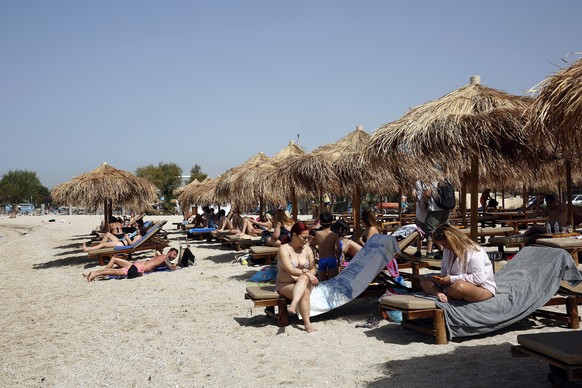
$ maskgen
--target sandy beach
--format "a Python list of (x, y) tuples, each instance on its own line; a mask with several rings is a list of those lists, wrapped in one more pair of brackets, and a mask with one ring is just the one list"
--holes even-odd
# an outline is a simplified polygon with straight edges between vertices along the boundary
[[(403, 329), (397, 324), (382, 320), (378, 328), (366, 329), (354, 327), (371, 316), (381, 319), (375, 299), (360, 299), (314, 319), (315, 333), (307, 334), (296, 317), (290, 326), (281, 329), (243, 296), (248, 279), (259, 269), (233, 262), (236, 252), (217, 243), (197, 242), (192, 244), (198, 265), (173, 272), (157, 272), (132, 280), (104, 280), (87, 283), (82, 274), (100, 268), (96, 260), (88, 259), (80, 247), (102, 216), (19, 216), (13, 219), (0, 217), (0, 287), (3, 297), (0, 301), (2, 335), (0, 339), (0, 387), (49, 387), (182, 387), (205, 386), (268, 387), (276, 385), (299, 386), (383, 387), (462, 386), (547, 387), (547, 365), (531, 358), (511, 358), (510, 350), (518, 334), (569, 330), (563, 326), (547, 326), (548, 322), (525, 320), (504, 330), (480, 337), (456, 339), (446, 345), (434, 345), (431, 337)], [(180, 247), (171, 224), (182, 218), (166, 216), (171, 246)]]

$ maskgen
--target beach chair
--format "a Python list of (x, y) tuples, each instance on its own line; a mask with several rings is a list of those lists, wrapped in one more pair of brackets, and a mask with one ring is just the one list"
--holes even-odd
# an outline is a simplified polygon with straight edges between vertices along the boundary
[(567, 332), (538, 333), (534, 334), (521, 334), (517, 336), (517, 341), (519, 345), (512, 346), (511, 353), (513, 357), (534, 357), (548, 363), (550, 372), (548, 378), (554, 387), (567, 387), (582, 386), (582, 331), (571, 331)]
[(261, 287), (257, 286), (250, 286), (246, 288), (245, 299), (249, 299), (253, 301), (255, 307), (265, 307), (265, 311), (266, 315), (276, 319), (278, 326), (283, 327), (289, 325), (289, 318), (287, 308), (287, 306), (291, 301), (280, 295), (274, 291), (274, 286), (265, 286)]
[(278, 253), (279, 248), (270, 246), (250, 246), (250, 253), (254, 259), (265, 259), (266, 265), (270, 265), (274, 259), (275, 260)]
[(561, 237), (557, 238), (539, 238), (535, 240), (535, 245), (540, 245), (564, 249), (569, 252), (577, 266), (579, 263), (579, 257), (578, 253), (582, 250), (582, 240), (576, 238), (568, 237)]
[(117, 255), (130, 255), (133, 253), (138, 251), (153, 250), (161, 251), (170, 244), (166, 241), (168, 240), (156, 238), (156, 235), (163, 229), (158, 225), (153, 225), (148, 231), (145, 236), (144, 236), (134, 243), (127, 246), (118, 246), (111, 248), (105, 248), (94, 250), (87, 252), (89, 258), (98, 258), (100, 266), (105, 264), (105, 259)]
[[(578, 328), (580, 320), (578, 312), (581, 297), (576, 295), (566, 296), (556, 294), (560, 288), (560, 279), (577, 282), (582, 280), (582, 276), (568, 253), (560, 249), (540, 247), (526, 247), (517, 253), (511, 261), (495, 277), (498, 288), (496, 296), (482, 302), (474, 303), (459, 301), (440, 302), (434, 297), (426, 294), (398, 295), (382, 296), (379, 301), (379, 308), (384, 318), (388, 318), (387, 311), (401, 311), (403, 315), (402, 327), (433, 335), (438, 344), (446, 344), (449, 338), (477, 335), (491, 332), (510, 325), (532, 314), (566, 322), (569, 328)], [(544, 310), (538, 311), (543, 306), (566, 305), (567, 312), (563, 314)], [(426, 326), (424, 318), (431, 318)]]
[(227, 235), (222, 238), (223, 245), (234, 247), (237, 252), (243, 249), (249, 248), (253, 246), (261, 245), (261, 238), (257, 236), (257, 237), (246, 235)]

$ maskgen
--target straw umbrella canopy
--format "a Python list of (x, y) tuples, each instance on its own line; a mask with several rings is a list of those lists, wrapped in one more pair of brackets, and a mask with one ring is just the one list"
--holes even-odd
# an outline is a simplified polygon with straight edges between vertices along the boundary
[(60, 203), (93, 208), (103, 205), (105, 222), (107, 224), (114, 206), (123, 206), (138, 211), (149, 207), (157, 198), (157, 187), (147, 179), (138, 177), (126, 171), (117, 169), (103, 162), (101, 166), (92, 171), (73, 177), (71, 181), (59, 185), (52, 189), (51, 194), (55, 201)]
[[(259, 202), (262, 211), (264, 205), (265, 199), (257, 196), (252, 192), (239, 189), (243, 182), (253, 170), (269, 161), (269, 157), (261, 151), (242, 164), (232, 168), (224, 174), (217, 178), (216, 192), (220, 196), (228, 199), (234, 206), (240, 209), (254, 207)], [(270, 197), (266, 199), (268, 203), (277, 199), (270, 198)]]
[(179, 198), (180, 206), (186, 209), (189, 205), (198, 204), (212, 204), (223, 205), (228, 202), (225, 198), (217, 194), (216, 189), (217, 179), (206, 178), (204, 181), (196, 183), (194, 181), (188, 185)]
[(548, 155), (565, 160), (567, 186), (568, 208), (569, 223), (573, 225), (572, 198), (572, 182), (571, 178), (573, 162), (580, 162), (579, 154), (582, 146), (582, 58), (578, 60), (568, 67), (558, 72), (543, 82), (537, 97), (529, 112), (531, 117), (529, 125), (535, 138), (540, 139), (540, 144), (546, 146), (544, 151)]
[(471, 238), (476, 240), (478, 227), (477, 220), (479, 171), (481, 167), (489, 171), (497, 170), (502, 157), (510, 157), (517, 154), (516, 149), (524, 146), (525, 134), (524, 130), (525, 118), (524, 112), (532, 99), (514, 95), (481, 85), (478, 77), (471, 77), (471, 83), (435, 100), (431, 101), (413, 109), (397, 120), (380, 127), (374, 135), (370, 143), (370, 152), (373, 157), (389, 156), (396, 150), (403, 150), (419, 160), (426, 157), (427, 163), (440, 165), (448, 176), (452, 171), (467, 172), (467, 163), (470, 167), (469, 173), (471, 186)]
[(303, 156), (307, 155), (306, 151), (292, 141), (287, 146), (280, 151), (266, 162), (251, 169), (245, 174), (243, 179), (240, 179), (235, 187), (239, 191), (248, 193), (256, 198), (267, 199), (276, 203), (281, 204), (286, 202), (287, 198), (291, 198), (293, 219), (297, 220), (298, 216), (297, 196), (303, 194), (305, 189), (296, 187), (294, 182), (290, 177), (288, 168), (288, 164), (292, 157), (299, 155)]

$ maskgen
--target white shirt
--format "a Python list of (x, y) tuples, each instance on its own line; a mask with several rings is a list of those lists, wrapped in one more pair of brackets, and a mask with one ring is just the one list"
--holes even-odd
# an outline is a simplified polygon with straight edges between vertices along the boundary
[(495, 295), (497, 289), (494, 277), (492, 264), (485, 250), (480, 247), (478, 251), (465, 250), (465, 263), (462, 269), (459, 259), (455, 260), (454, 252), (448, 249), (444, 249), (441, 271), (442, 276), (449, 275), (452, 283), (462, 280), (466, 281), (486, 289)]

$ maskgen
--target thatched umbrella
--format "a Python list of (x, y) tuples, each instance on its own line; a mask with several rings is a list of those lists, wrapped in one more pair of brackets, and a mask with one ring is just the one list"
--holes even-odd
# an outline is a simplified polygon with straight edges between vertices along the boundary
[(235, 188), (240, 191), (250, 193), (257, 198), (275, 200), (279, 203), (284, 203), (289, 196), (292, 204), (292, 216), (296, 221), (298, 217), (297, 195), (301, 193), (302, 188), (296, 187), (288, 172), (288, 164), (292, 156), (297, 155), (307, 155), (306, 151), (291, 141), (287, 146), (271, 158), (265, 163), (259, 165), (254, 168), (249, 170), (245, 177), (239, 181)]
[(524, 127), (525, 116), (522, 114), (532, 99), (513, 95), (481, 85), (478, 77), (471, 77), (471, 83), (437, 99), (424, 104), (411, 110), (401, 118), (378, 129), (370, 143), (370, 153), (374, 158), (392, 154), (396, 150), (403, 150), (419, 160), (426, 156), (427, 162), (440, 165), (448, 176), (453, 171), (460, 172), (467, 171), (467, 162), (470, 166), (471, 210), (471, 238), (477, 240), (478, 218), (478, 186), (480, 165), (487, 170), (494, 170), (498, 168), (500, 157), (515, 155), (517, 147), (523, 144), (525, 138)]
[(545, 152), (545, 159), (552, 163), (551, 159), (564, 158), (566, 172), (569, 222), (573, 227), (572, 196), (572, 162), (581, 160), (579, 155), (582, 145), (582, 59), (579, 59), (567, 68), (563, 69), (544, 81), (536, 99), (529, 112), (531, 119), (529, 124), (532, 129), (532, 134), (535, 138), (540, 139), (540, 144), (546, 146), (540, 151)]
[(107, 224), (114, 206), (123, 206), (138, 211), (149, 207), (157, 198), (157, 187), (147, 179), (137, 177), (129, 172), (117, 169), (103, 162), (100, 167), (90, 172), (73, 177), (71, 181), (59, 185), (52, 189), (51, 194), (57, 203), (69, 204), (92, 208), (97, 208), (100, 204), (104, 205), (105, 224)]
[(180, 206), (186, 209), (189, 205), (196, 204), (212, 204), (223, 205), (227, 203), (227, 199), (217, 194), (216, 189), (217, 179), (206, 178), (204, 181), (196, 183), (194, 181), (188, 185), (188, 186), (180, 196), (179, 198)]
[(239, 190), (241, 184), (254, 169), (268, 162), (270, 158), (262, 152), (259, 152), (240, 165), (232, 168), (224, 174), (217, 178), (216, 192), (219, 196), (227, 198), (237, 209), (242, 209), (256, 206), (258, 201), (262, 213), (264, 204), (264, 199), (253, 195), (253, 193), (246, 190)]

